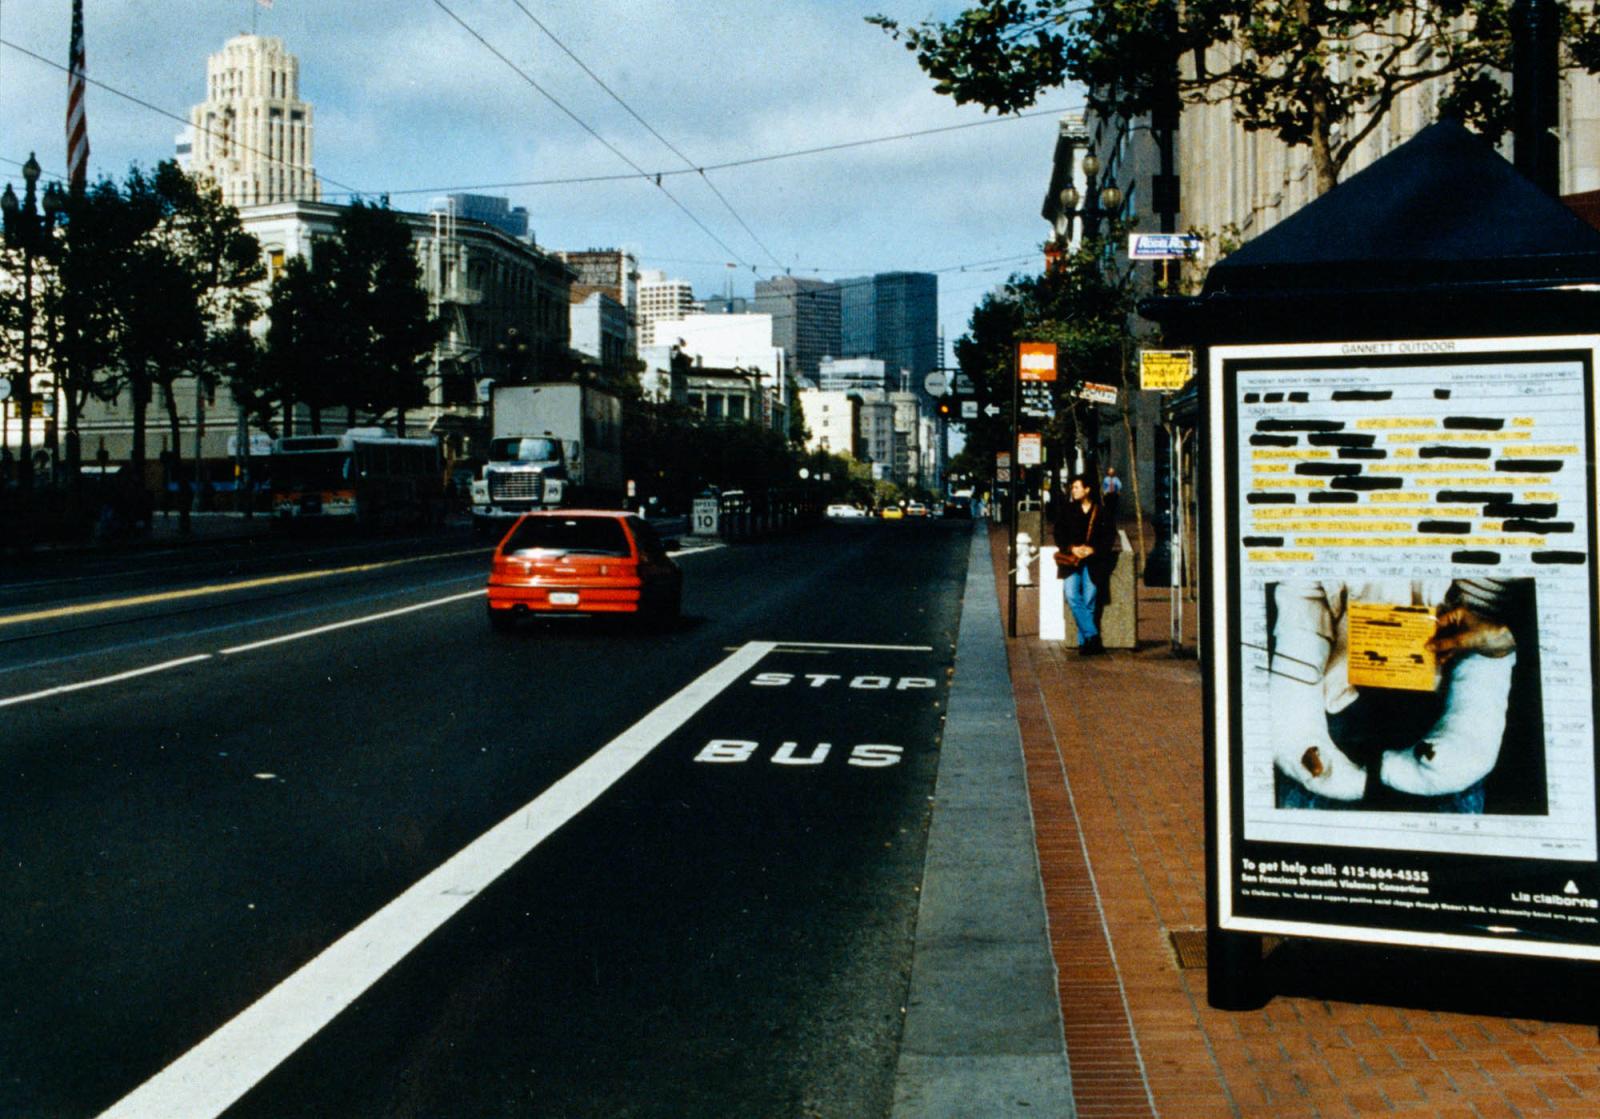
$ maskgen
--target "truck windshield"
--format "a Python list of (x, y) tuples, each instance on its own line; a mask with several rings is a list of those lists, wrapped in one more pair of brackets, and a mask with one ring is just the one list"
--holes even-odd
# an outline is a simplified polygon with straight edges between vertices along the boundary
[(619, 521), (613, 517), (573, 517), (530, 516), (523, 519), (503, 548), (506, 554), (536, 551), (624, 556), (630, 555), (629, 541)]
[(490, 458), (496, 461), (520, 461), (541, 462), (558, 461), (562, 458), (559, 442), (553, 439), (524, 437), (522, 438), (499, 438), (491, 441)]

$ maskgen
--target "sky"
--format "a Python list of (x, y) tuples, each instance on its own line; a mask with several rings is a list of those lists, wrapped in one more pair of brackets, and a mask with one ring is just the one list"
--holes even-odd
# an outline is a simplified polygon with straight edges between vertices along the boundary
[[(269, 9), (257, 0), (84, 0), (91, 176), (121, 178), (133, 162), (148, 167), (173, 155), (175, 137), (204, 93), (207, 57), (241, 32), (280, 37), (299, 61), (300, 96), (313, 105), (315, 167), (328, 202), (388, 194), (395, 208), (421, 210), (447, 189), (501, 195), (528, 209), (536, 242), (546, 249), (627, 248), (647, 267), (692, 281), (697, 295), (751, 294), (756, 279), (784, 273), (832, 280), (891, 270), (938, 272), (946, 350), (966, 329), (973, 304), (1014, 271), (1038, 272), (1048, 227), (1040, 217), (1059, 117), (1082, 102), (1071, 90), (1048, 93), (1028, 115), (1003, 119), (935, 94), (913, 55), (864, 18), (880, 13), (907, 23), (950, 18), (963, 5), (945, 0), (722, 0), (712, 5), (646, 0), (275, 0)], [(0, 0), (0, 176), (21, 187), (20, 165), (35, 151), (47, 177), (62, 175), (70, 0)], [(696, 168), (975, 123), (957, 130), (700, 172)], [(550, 182), (621, 175), (611, 182)]]

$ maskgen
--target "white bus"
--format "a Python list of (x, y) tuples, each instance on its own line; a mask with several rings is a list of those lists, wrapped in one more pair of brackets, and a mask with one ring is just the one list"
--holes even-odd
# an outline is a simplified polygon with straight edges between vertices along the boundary
[(284, 521), (333, 521), (341, 519), (367, 527), (410, 526), (436, 527), (444, 520), (445, 496), (441, 453), (437, 438), (401, 438), (377, 428), (353, 428), (341, 434), (284, 437), (274, 441), (270, 467), (273, 515)]

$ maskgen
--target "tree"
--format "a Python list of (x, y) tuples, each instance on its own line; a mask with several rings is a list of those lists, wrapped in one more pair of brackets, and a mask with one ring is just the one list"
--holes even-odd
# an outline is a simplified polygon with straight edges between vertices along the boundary
[(368, 206), (359, 200), (340, 214), (338, 239), (329, 245), (329, 281), (344, 328), (338, 334), (340, 356), (354, 375), (349, 405), (352, 422), (357, 408), (379, 419), (393, 412), (399, 432), (404, 434), (405, 412), (427, 403), (425, 376), (440, 330), (431, 313), (409, 227), (386, 206)]
[[(1290, 147), (1309, 147), (1319, 193), (1332, 188), (1356, 148), (1385, 118), (1404, 92), (1429, 81), (1444, 81), (1448, 90), (1440, 108), (1497, 140), (1510, 124), (1504, 81), (1512, 62), (1514, 0), (1185, 0), (982, 0), (948, 23), (929, 22), (907, 29), (881, 15), (869, 18), (913, 50), (939, 92), (1004, 113), (1031, 106), (1043, 92), (1074, 81), (1089, 90), (1090, 105), (1103, 115), (1131, 119), (1156, 109), (1176, 75), (1176, 95), (1187, 104), (1228, 103), (1245, 130), (1269, 132)], [(1600, 71), (1600, 16), (1578, 0), (1551, 0), (1564, 35), (1563, 67)]]
[(313, 433), (321, 433), (323, 410), (342, 404), (353, 406), (355, 388), (346, 382), (353, 372), (344, 359), (339, 310), (332, 285), (330, 252), (323, 251), (328, 246), (314, 246), (312, 259), (292, 256), (272, 282), (267, 313), (269, 325), (258, 377), (249, 387), (248, 396), (254, 401), (253, 412), (261, 424), (271, 430), (274, 408), (282, 408), (284, 434), (293, 433), (292, 412), (297, 404), (308, 408)]

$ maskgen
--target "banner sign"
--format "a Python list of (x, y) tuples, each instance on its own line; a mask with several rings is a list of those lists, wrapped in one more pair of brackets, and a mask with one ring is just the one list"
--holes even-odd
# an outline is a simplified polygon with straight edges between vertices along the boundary
[(1042, 435), (1038, 433), (1018, 433), (1018, 464), (1025, 466), (1043, 464), (1043, 452)]
[(1035, 381), (1042, 382), (1050, 382), (1056, 380), (1057, 349), (1055, 343), (1041, 342), (1023, 342), (1019, 344), (1018, 367), (1018, 377), (1023, 382)]
[(1176, 259), (1198, 259), (1203, 255), (1204, 241), (1198, 234), (1178, 233), (1129, 233), (1128, 254), (1130, 260), (1137, 261)]
[(1188, 350), (1142, 350), (1140, 354), (1140, 389), (1147, 391), (1180, 391), (1193, 376), (1193, 352)]
[(1116, 405), (1118, 401), (1118, 390), (1113, 386), (1090, 382), (1083, 382), (1078, 395), (1083, 399), (1091, 402), (1108, 405)]
[(1217, 825), (1210, 872), (1222, 930), (1600, 960), (1600, 832), (1597, 827), (1595, 376), (1600, 335), (1217, 347), (1206, 372), (1210, 425), (1212, 648), (1219, 650), (1207, 726)]

